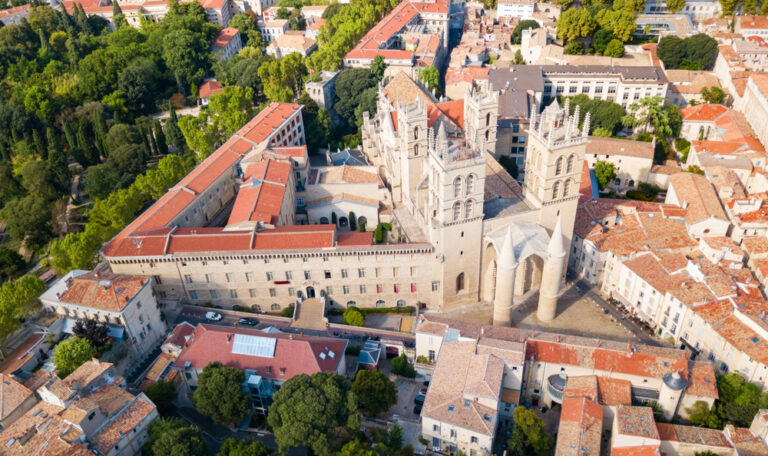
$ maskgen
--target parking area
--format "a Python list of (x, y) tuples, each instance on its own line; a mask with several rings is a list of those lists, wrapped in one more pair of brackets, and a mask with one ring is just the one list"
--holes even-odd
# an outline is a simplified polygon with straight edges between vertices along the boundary
[(395, 382), (398, 392), (398, 401), (388, 412), (390, 418), (400, 418), (408, 420), (419, 420), (419, 415), (414, 414), (414, 399), (419, 394), (419, 390), (424, 387), (423, 382), (409, 379), (397, 378)]

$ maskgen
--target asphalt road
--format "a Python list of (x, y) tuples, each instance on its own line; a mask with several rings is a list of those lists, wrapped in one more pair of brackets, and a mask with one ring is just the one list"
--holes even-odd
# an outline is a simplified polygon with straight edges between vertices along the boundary
[(630, 319), (625, 317), (617, 308), (608, 302), (593, 290), (592, 286), (586, 282), (580, 280), (575, 285), (582, 294), (595, 303), (614, 318), (618, 322), (636, 336), (640, 340), (647, 345), (665, 347), (669, 345), (652, 336)]
[[(395, 340), (403, 342), (415, 342), (415, 336), (408, 334), (396, 334), (388, 333), (384, 335), (380, 332), (370, 328), (345, 326), (341, 328), (331, 325), (327, 331), (321, 331), (290, 327), (289, 323), (283, 319), (277, 318), (267, 314), (253, 314), (247, 317), (258, 321), (258, 325), (252, 326), (238, 324), (237, 327), (253, 329), (264, 329), (271, 326), (285, 332), (302, 333), (306, 335), (330, 337), (338, 337), (350, 339), (363, 339), (369, 337), (378, 337), (388, 340)], [(242, 318), (243, 314), (223, 309), (207, 309), (190, 306), (184, 306), (174, 323), (178, 324), (185, 321), (195, 325), (199, 323), (232, 327)], [(220, 321), (207, 321), (205, 315), (209, 310), (223, 315)]]

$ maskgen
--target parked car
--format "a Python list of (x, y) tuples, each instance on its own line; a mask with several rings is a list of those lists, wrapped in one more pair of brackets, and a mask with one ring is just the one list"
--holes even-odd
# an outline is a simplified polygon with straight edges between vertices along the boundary
[(430, 381), (426, 380), (428, 381), (424, 381), (423, 384), (426, 387), (428, 387), (430, 383)]
[(418, 394), (414, 399), (414, 403), (417, 405), (423, 405), (425, 400), (425, 396), (421, 394)]
[(244, 325), (254, 326), (258, 324), (258, 320), (250, 318), (240, 318), (239, 321), (240, 324), (246, 324)]
[(413, 410), (414, 414), (419, 415), (421, 415), (420, 414), (422, 410), (422, 406), (420, 405), (415, 405)]
[(419, 392), (420, 395), (426, 395), (428, 390), (428, 388), (426, 387), (422, 387)]
[(222, 319), (222, 315), (216, 312), (206, 312), (205, 317), (206, 320), (213, 321), (218, 321)]

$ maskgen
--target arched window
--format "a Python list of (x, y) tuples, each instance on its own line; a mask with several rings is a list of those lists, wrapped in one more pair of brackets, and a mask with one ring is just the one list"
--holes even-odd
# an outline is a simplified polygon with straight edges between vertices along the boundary
[(562, 156), (557, 159), (556, 164), (555, 175), (560, 175), (562, 171), (563, 162), (563, 158)]
[(271, 310), (275, 311), (280, 310), (280, 305), (277, 303), (273, 303), (271, 306)]
[(569, 156), (567, 163), (567, 173), (571, 173), (573, 170), (573, 168), (575, 160), (575, 155), (573, 154)]
[(474, 175), (471, 174), (467, 176), (466, 181), (466, 195), (469, 195), (474, 192)]
[(489, 141), (490, 137), (490, 130), (486, 130), (485, 133), (485, 137), (486, 141)]
[(377, 308), (381, 308), (386, 306), (386, 304), (384, 300), (377, 300), (375, 305)]
[(464, 273), (462, 272), (457, 276), (456, 281), (456, 291), (457, 293), (463, 290), (465, 286), (464, 279)]
[(552, 199), (557, 199), (559, 194), (560, 182), (558, 181), (556, 181), (553, 186), (552, 195)]
[(415, 126), (413, 134), (414, 140), (418, 140), (419, 138), (419, 128)]
[(456, 177), (454, 181), (454, 197), (458, 197), (461, 196), (461, 192), (462, 180), (460, 177)]
[(571, 184), (572, 182), (570, 178), (565, 180), (563, 191), (563, 197), (566, 197), (570, 195), (571, 191)]
[(460, 220), (461, 210), (461, 205), (459, 202), (455, 202), (453, 208), (453, 220), (456, 221)]
[(419, 151), (419, 149), (418, 144), (416, 145), (414, 145), (414, 155), (418, 155)]
[(354, 307), (356, 306), (356, 302), (354, 301), (348, 301), (346, 305), (348, 306), (346, 307)]
[(487, 113), (486, 118), (486, 127), (490, 125), (491, 115), (490, 113)]
[(254, 312), (261, 312), (261, 307), (259, 305), (253, 304), (255, 305), (251, 305), (251, 310)]
[(397, 307), (405, 307), (406, 305), (406, 301), (403, 299), (401, 299), (396, 302)]
[(467, 218), (468, 219), (472, 217), (473, 209), (473, 202), (471, 199), (466, 201), (465, 206), (465, 218)]

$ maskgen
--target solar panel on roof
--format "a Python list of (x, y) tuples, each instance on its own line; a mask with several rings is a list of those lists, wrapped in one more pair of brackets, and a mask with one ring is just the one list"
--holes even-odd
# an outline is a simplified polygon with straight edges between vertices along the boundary
[(235, 334), (232, 349), (232, 354), (238, 354), (252, 356), (273, 358), (276, 344), (276, 339), (257, 336), (239, 334)]

